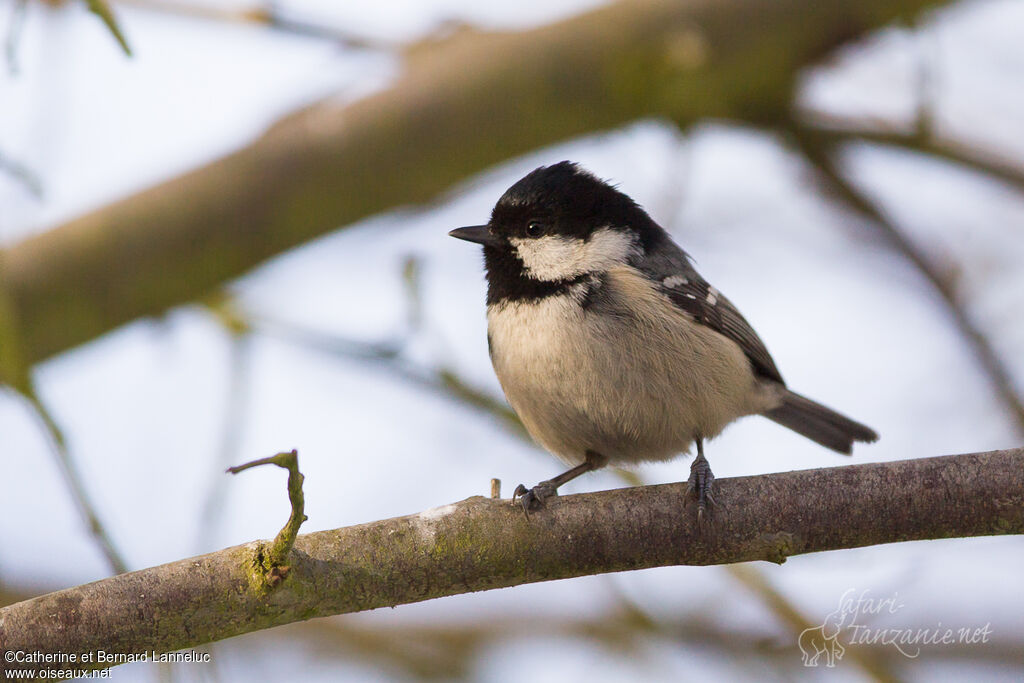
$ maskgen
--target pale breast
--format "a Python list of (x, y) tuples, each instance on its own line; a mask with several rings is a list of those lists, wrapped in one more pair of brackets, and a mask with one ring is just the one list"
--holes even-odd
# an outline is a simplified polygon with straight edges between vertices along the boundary
[(666, 459), (689, 448), (695, 435), (710, 438), (737, 417), (766, 409), (770, 401), (738, 345), (715, 332), (692, 321), (632, 268), (620, 266), (605, 273), (597, 290), (588, 292), (584, 284), (567, 293), (531, 302), (507, 302), (489, 307), (488, 318), (492, 361), (507, 398), (533, 437), (543, 446), (569, 464), (581, 463), (587, 450), (593, 450), (616, 462)]

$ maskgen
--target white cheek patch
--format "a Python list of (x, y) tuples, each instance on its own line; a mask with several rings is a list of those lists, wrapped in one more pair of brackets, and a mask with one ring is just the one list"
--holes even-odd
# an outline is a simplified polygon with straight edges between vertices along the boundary
[(550, 235), (537, 238), (511, 238), (510, 242), (520, 258), (528, 275), (535, 280), (554, 281), (574, 278), (584, 272), (580, 265), (585, 248), (585, 240)]
[(509, 240), (524, 265), (527, 275), (534, 279), (545, 281), (557, 281), (571, 279), (587, 273), (602, 272), (624, 263), (639, 250), (635, 242), (627, 233), (607, 228), (602, 228), (594, 232), (588, 240), (552, 235), (536, 238), (513, 238)]

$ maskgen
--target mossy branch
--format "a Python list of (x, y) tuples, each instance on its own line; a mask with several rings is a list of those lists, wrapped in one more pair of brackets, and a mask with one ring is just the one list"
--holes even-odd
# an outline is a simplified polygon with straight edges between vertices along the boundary
[(308, 518), (304, 513), (304, 496), (302, 488), (304, 477), (298, 469), (298, 459), (297, 450), (282, 452), (276, 455), (228, 468), (227, 473), (236, 474), (253, 467), (271, 464), (287, 469), (289, 473), (287, 485), (291, 511), (288, 521), (269, 545), (258, 542), (250, 565), (253, 569), (251, 584), (257, 591), (264, 593), (278, 586), (288, 574), (290, 567), (287, 561), (293, 548), (301, 526)]
[(698, 529), (693, 515), (684, 512), (685, 484), (638, 487), (561, 497), (528, 518), (506, 500), (476, 497), (414, 515), (299, 536), (291, 552), (289, 577), (270, 593), (253, 589), (245, 565), (257, 545), (249, 544), (52, 593), (0, 609), (0, 640), (7, 649), (49, 652), (113, 652), (172, 651), (290, 622), (534, 582), (659, 566), (720, 564), (758, 560), (779, 562), (798, 554), (913, 540), (1024, 533), (1024, 449), (998, 451), (718, 480), (718, 507), (709, 527)]

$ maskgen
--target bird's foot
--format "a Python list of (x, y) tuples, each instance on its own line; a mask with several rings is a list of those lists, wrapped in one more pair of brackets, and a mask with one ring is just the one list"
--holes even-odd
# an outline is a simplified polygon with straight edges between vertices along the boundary
[(699, 454), (691, 466), (691, 472), (688, 482), (688, 493), (690, 500), (697, 501), (697, 518), (699, 523), (705, 521), (715, 502), (712, 488), (714, 477), (709, 464), (703, 454)]
[(527, 516), (530, 512), (544, 507), (548, 499), (558, 496), (557, 485), (553, 482), (549, 480), (538, 483), (533, 489), (528, 489), (520, 483), (515, 490), (512, 499), (514, 505), (517, 502), (521, 505)]

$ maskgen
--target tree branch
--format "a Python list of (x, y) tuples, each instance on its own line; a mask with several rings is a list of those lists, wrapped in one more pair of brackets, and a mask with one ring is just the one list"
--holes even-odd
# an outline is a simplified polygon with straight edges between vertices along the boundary
[(63, 431), (46, 405), (40, 398), (34, 384), (30, 382), (23, 391), (23, 397), (28, 403), (48, 440), (57, 465), (64, 479), (69, 493), (89, 533), (107, 562), (112, 572), (119, 574), (128, 571), (127, 564), (101, 520), (78, 469), (78, 465), (72, 455)]
[(141, 316), (158, 314), (172, 306), (198, 298), (275, 254), (338, 227), (396, 206), (432, 201), (459, 181), (506, 159), (546, 145), (647, 117), (664, 117), (684, 127), (706, 118), (728, 118), (759, 124), (776, 121), (789, 110), (793, 82), (802, 68), (851, 38), (946, 2), (942, 0), (720, 0), (644, 0), (610, 5), (565, 21), (520, 33), (460, 32), (448, 39), (419, 45), (407, 51), (405, 73), (388, 89), (351, 104), (331, 99), (282, 119), (250, 146), (208, 165), (0, 251), (0, 290), (7, 290), (17, 316), (25, 362), (33, 364)]
[[(114, 577), (14, 604), (0, 610), (0, 640), (7, 650), (56, 653), (172, 651), (294, 621), (420, 601), (450, 595), (571, 577), (660, 566), (717, 564), (757, 560), (781, 562), (791, 555), (912, 540), (1024, 533), (1024, 449), (998, 451), (718, 480), (718, 508), (708, 528), (698, 529), (694, 515), (684, 511), (685, 484), (631, 488), (562, 497), (528, 518), (507, 501), (476, 497), (414, 515), (299, 536), (290, 557), (291, 570), (269, 595), (252, 588), (247, 577), (256, 543)], [(30, 664), (39, 669), (66, 665)]]
[(976, 148), (956, 139), (912, 130), (902, 130), (888, 126), (864, 126), (860, 121), (826, 118), (812, 114), (810, 123), (804, 124), (814, 129), (816, 135), (834, 145), (855, 142), (861, 142), (899, 148), (915, 152), (968, 169), (1006, 184), (1015, 190), (1024, 193), (1024, 166), (1018, 160), (999, 156), (994, 152)]

